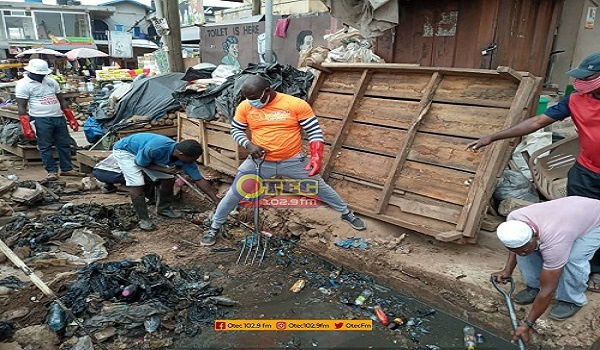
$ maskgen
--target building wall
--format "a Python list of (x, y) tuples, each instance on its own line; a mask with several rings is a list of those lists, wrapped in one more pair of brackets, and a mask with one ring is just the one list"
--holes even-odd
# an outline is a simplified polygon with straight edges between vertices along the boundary
[[(126, 31), (131, 28), (132, 25), (146, 14), (146, 9), (140, 6), (128, 3), (119, 3), (121, 4), (112, 5), (117, 9), (113, 16), (104, 20), (109, 26), (109, 30), (115, 30), (115, 25), (124, 25)], [(146, 19), (138, 24), (144, 33), (148, 33), (147, 29), (150, 24)]]
[(586, 28), (586, 20), (589, 7), (594, 7), (591, 1), (585, 1), (582, 12), (578, 35), (573, 58), (572, 66), (576, 66), (587, 56), (595, 52), (600, 52), (600, 7), (596, 8), (596, 17), (593, 25), (593, 29)]
[[(305, 14), (312, 13), (327, 12), (328, 8), (319, 0), (273, 0), (273, 13), (276, 15), (284, 15)], [(215, 15), (216, 21), (239, 19), (251, 16), (251, 1), (244, 1), (248, 5), (235, 8), (216, 12)], [(264, 14), (265, 10), (264, 5), (261, 9), (261, 13)]]
[[(259, 63), (263, 61), (258, 52), (260, 40), (259, 35), (264, 33), (264, 22), (208, 26), (201, 27), (201, 53), (202, 61), (217, 64), (239, 64), (240, 68), (244, 68), (250, 63)], [(327, 42), (323, 39), (324, 35), (336, 30), (336, 21), (327, 13), (321, 13), (308, 16), (292, 17), (285, 38), (273, 36), (273, 50), (277, 57), (278, 63), (297, 66), (299, 59), (299, 53), (298, 46), (310, 44), (312, 39), (312, 46), (327, 46)], [(237, 53), (234, 45), (230, 55), (226, 54), (224, 47), (231, 47), (230, 43), (237, 46)]]
[(564, 50), (563, 53), (556, 54), (551, 57), (550, 62), (549, 75), (547, 83), (557, 86), (559, 90), (563, 91), (570, 82), (570, 78), (565, 73), (570, 69), (573, 64), (575, 51), (584, 5), (589, 0), (569, 0), (569, 6), (564, 6), (559, 21), (558, 28), (553, 47), (553, 51)]

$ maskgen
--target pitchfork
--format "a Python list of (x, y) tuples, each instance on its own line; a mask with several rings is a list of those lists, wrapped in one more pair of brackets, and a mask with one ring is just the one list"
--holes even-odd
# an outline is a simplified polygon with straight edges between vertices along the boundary
[(245, 237), (242, 243), (242, 246), (236, 264), (239, 264), (243, 257), (244, 259), (244, 264), (248, 264), (251, 255), (252, 257), (249, 265), (253, 266), (262, 245), (262, 251), (258, 263), (258, 267), (260, 267), (264, 258), (268, 245), (269, 240), (272, 235), (269, 232), (261, 231), (259, 227), (259, 203), (260, 205), (259, 192), (261, 187), (260, 180), (260, 173), (261, 167), (265, 160), (266, 152), (264, 152), (261, 158), (252, 158), (256, 168), (256, 189), (254, 193), (257, 197), (251, 200), (254, 205), (254, 227), (253, 232)]

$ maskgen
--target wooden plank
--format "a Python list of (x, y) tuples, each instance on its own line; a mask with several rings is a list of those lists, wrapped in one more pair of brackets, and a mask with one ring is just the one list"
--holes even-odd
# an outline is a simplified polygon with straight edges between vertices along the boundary
[(359, 213), (387, 222), (426, 234), (433, 236), (440, 232), (445, 232), (451, 230), (455, 225), (448, 223), (442, 221), (406, 212), (395, 206), (390, 206), (388, 212), (384, 215), (377, 214), (373, 209), (377, 203), (376, 197), (380, 192), (379, 190), (366, 186), (342, 180), (333, 178), (328, 182), (349, 205), (349, 207)]
[(395, 183), (395, 188), (408, 192), (419, 194), (428, 197), (460, 205), (465, 205), (471, 182), (473, 179), (473, 174), (466, 172), (435, 166), (411, 161), (407, 161), (404, 167), (400, 173)]
[(482, 152), (473, 152), (467, 149), (467, 145), (472, 141), (469, 139), (418, 132), (416, 136), (407, 159), (423, 163), (456, 169), (475, 173), (483, 156)]
[(367, 88), (371, 73), (367, 69), (363, 70), (360, 78), (355, 86), (353, 98), (353, 102), (347, 107), (346, 112), (342, 121), (342, 125), (335, 137), (332, 143), (331, 155), (324, 164), (322, 176), (326, 181), (333, 166), (333, 162), (344, 142), (347, 135), (350, 124), (354, 116), (354, 112), (358, 106), (358, 102), (363, 96), (364, 92)]
[[(402, 130), (353, 122), (351, 126), (346, 140), (343, 146), (361, 149), (370, 152), (374, 152), (394, 157), (400, 149), (401, 141), (406, 133)], [(341, 126), (341, 121), (333, 119), (320, 118), (319, 123), (323, 132), (325, 141), (331, 142)]]
[(314, 100), (311, 105), (316, 116), (342, 119), (347, 108), (352, 102), (353, 95), (346, 95), (321, 91), (317, 93), (316, 92)]
[(123, 138), (133, 134), (142, 132), (151, 133), (162, 135), (170, 137), (177, 137), (177, 126), (154, 126), (149, 129), (143, 128), (129, 129), (118, 131), (117, 134), (119, 138)]
[[(477, 232), (477, 228), (480, 224), (481, 217), (483, 213), (482, 207), (489, 197), (495, 181), (491, 181), (499, 168), (504, 166), (504, 164), (499, 164), (498, 160), (502, 157), (505, 150), (510, 140), (500, 140), (485, 148), (483, 161), (480, 163), (466, 200), (466, 204), (463, 210), (456, 226), (456, 230), (463, 231), (465, 236), (470, 237), (474, 237)], [(515, 124), (525, 116), (527, 106), (530, 102), (536, 86), (536, 79), (532, 77), (524, 77), (520, 84), (507, 118), (506, 118), (504, 127), (507, 128)], [(479, 208), (479, 210), (470, 210), (473, 208)]]
[(494, 108), (470, 106), (464, 106), (433, 103), (421, 126), (419, 131), (475, 139), (485, 136), (489, 133), (502, 130), (508, 110), (500, 108)]
[(460, 207), (455, 208), (451, 208), (439, 205), (424, 203), (417, 200), (413, 200), (401, 197), (402, 196), (392, 195), (388, 201), (389, 205), (398, 207), (402, 211), (408, 213), (422, 216), (435, 219), (453, 224), (457, 222), (460, 215)]
[(324, 81), (320, 91), (325, 92), (333, 92), (351, 94), (355, 93), (355, 86), (356, 82), (361, 80), (361, 77), (364, 70), (356, 70), (349, 72), (336, 72), (329, 74), (326, 80)]
[(328, 77), (329, 74), (325, 72), (321, 71), (318, 74), (317, 78), (314, 82), (312, 86), (309, 98), (307, 101), (309, 105), (313, 106), (313, 110), (314, 108), (314, 103), (322, 87), (324, 82)]
[(210, 156), (209, 155), (209, 150), (207, 139), (205, 136), (206, 132), (205, 122), (201, 121), (199, 125), (200, 129), (200, 131), (201, 139), (197, 141), (201, 142), (203, 150), (203, 155), (202, 159), (203, 159), (202, 163), (206, 165), (208, 164)]
[(228, 131), (227, 133), (219, 131), (215, 131), (207, 128), (204, 134), (207, 142), (209, 146), (214, 146), (232, 151), (237, 151), (240, 146), (231, 136)]
[(355, 177), (364, 180), (372, 182), (376, 184), (383, 185), (388, 174), (392, 168), (394, 158), (342, 148), (336, 153), (332, 154), (333, 164), (331, 171), (341, 174)]
[(385, 182), (381, 197), (376, 210), (379, 213), (383, 213), (388, 203), (394, 183), (406, 160), (418, 129), (425, 115), (431, 106), (433, 97), (437, 88), (442, 80), (442, 75), (436, 72), (431, 75), (430, 80), (426, 87), (420, 102), (418, 114), (412, 122), (406, 134), (401, 141), (400, 151), (395, 159), (390, 172)]
[(369, 83), (365, 92), (365, 96), (376, 97), (391, 97), (396, 98), (420, 100), (423, 91), (427, 86), (432, 73), (430, 72), (417, 73), (397, 72), (380, 72), (374, 73)]
[(510, 108), (518, 86), (513, 80), (506, 80), (489, 77), (481, 77), (477, 78), (453, 76), (445, 76), (434, 97), (434, 102), (442, 102), (469, 105), (489, 106), (493, 107)]

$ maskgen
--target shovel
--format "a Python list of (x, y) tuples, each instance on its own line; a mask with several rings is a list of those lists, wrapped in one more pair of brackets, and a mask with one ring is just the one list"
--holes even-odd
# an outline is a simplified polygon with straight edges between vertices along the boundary
[[(494, 277), (495, 276), (491, 276), (491, 281), (496, 290), (502, 294), (505, 300), (509, 313), (513, 330), (514, 331), (517, 329), (518, 325), (517, 317), (511, 297), (513, 292), (515, 288), (514, 281), (512, 277), (503, 278), (504, 281), (508, 282), (510, 286), (508, 292), (501, 288)], [(522, 339), (518, 338), (518, 345), (520, 350), (526, 350), (526, 346)]]

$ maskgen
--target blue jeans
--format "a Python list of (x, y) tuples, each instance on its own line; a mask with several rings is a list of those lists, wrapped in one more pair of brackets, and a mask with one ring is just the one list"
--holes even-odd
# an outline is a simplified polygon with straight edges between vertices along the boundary
[(73, 169), (70, 150), (71, 138), (67, 126), (66, 120), (63, 116), (57, 117), (32, 117), (35, 123), (38, 148), (45, 168), (48, 173), (58, 173), (58, 168), (52, 154), (52, 146), (56, 147), (59, 158), (60, 170), (64, 172)]
[[(594, 253), (600, 246), (600, 227), (597, 227), (586, 234), (578, 238), (574, 243), (571, 249), (568, 262), (563, 269), (556, 292), (555, 299), (575, 304), (581, 306), (587, 304), (587, 299), (584, 293), (587, 287), (588, 276), (590, 272), (590, 266), (589, 261)], [(542, 256), (539, 251), (535, 251), (527, 256), (517, 256), (517, 263), (523, 277), (529, 287), (540, 288), (540, 275), (543, 263)]]

